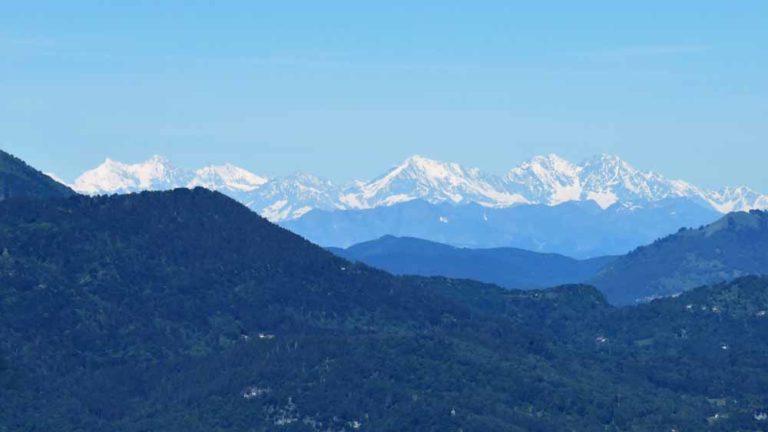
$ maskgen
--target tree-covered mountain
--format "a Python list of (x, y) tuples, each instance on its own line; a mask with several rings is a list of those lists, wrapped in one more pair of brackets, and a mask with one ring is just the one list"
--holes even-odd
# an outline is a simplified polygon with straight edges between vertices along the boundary
[(507, 290), (475, 282), (438, 278), (399, 277), (339, 258), (274, 225), (224, 195), (199, 189), (120, 196), (0, 202), (0, 430), (227, 431), (353, 431), (452, 430), (519, 431), (762, 430), (768, 402), (767, 333), (768, 279), (750, 278), (629, 309), (612, 308), (595, 289), (581, 285), (530, 291)]
[(768, 212), (754, 210), (749, 212), (736, 212), (728, 214), (714, 223), (694, 229), (685, 229), (636, 250), (612, 262), (591, 281), (605, 293), (609, 300), (616, 303), (625, 304), (656, 297), (673, 295), (694, 287), (733, 279), (740, 276), (768, 274)]
[(66, 186), (54, 180), (50, 177), (29, 166), (23, 161), (1, 150), (0, 151), (0, 200), (11, 198), (44, 198), (65, 197), (73, 194), (74, 192)]
[(613, 260), (613, 256), (579, 260), (557, 254), (547, 254), (512, 248), (501, 248), (479, 249), (460, 248), (410, 237), (385, 236), (379, 239), (354, 245), (346, 249), (336, 248), (328, 248), (335, 254), (354, 261), (359, 261), (394, 274), (407, 275), (440, 276), (475, 280), (498, 285), (507, 288), (525, 289), (549, 287), (569, 283), (579, 283), (593, 278), (602, 268)]

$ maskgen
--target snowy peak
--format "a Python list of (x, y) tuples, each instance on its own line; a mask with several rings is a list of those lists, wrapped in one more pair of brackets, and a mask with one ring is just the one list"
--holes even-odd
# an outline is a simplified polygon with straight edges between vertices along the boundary
[(300, 217), (314, 209), (331, 210), (344, 208), (340, 203), (340, 191), (331, 181), (309, 174), (297, 172), (288, 176), (270, 181), (258, 191), (258, 194), (253, 196), (253, 200), (248, 205), (270, 220), (277, 221), (295, 219)]
[(557, 173), (569, 177), (577, 176), (581, 168), (577, 166), (561, 157), (553, 153), (546, 155), (541, 155), (531, 158), (531, 160), (520, 165), (518, 169), (535, 171), (540, 174), (545, 171)]
[(746, 187), (726, 188), (719, 191), (714, 191), (708, 192), (705, 196), (705, 200), (713, 207), (722, 213), (755, 209), (768, 209), (768, 195), (762, 195)]
[(453, 190), (461, 183), (465, 175), (461, 167), (456, 164), (439, 162), (416, 155), (409, 158), (383, 176), (369, 183), (362, 186), (362, 198), (369, 200), (373, 199), (372, 206), (392, 204), (392, 200), (386, 202), (376, 201), (380, 196), (386, 194), (390, 196), (403, 196), (402, 201), (432, 195), (440, 195), (443, 200), (459, 202), (464, 198)]
[(336, 207), (336, 202), (339, 189), (330, 181), (307, 173), (296, 172), (290, 175), (273, 180), (266, 185), (262, 193), (266, 197), (272, 197), (281, 196), (290, 197), (307, 202), (312, 202), (315, 206), (319, 205), (328, 209)]
[(524, 195), (532, 202), (554, 205), (573, 200), (578, 200), (581, 194), (581, 185), (579, 177), (580, 167), (554, 154), (543, 156), (537, 156), (515, 168), (509, 171), (503, 180), (507, 187)]
[(580, 165), (576, 165), (554, 154), (543, 156), (537, 156), (509, 171), (503, 179), (509, 191), (517, 191), (533, 203), (553, 205), (569, 201), (592, 200), (604, 209), (618, 203), (628, 208), (635, 208), (644, 204), (671, 198), (686, 198), (712, 207), (721, 212), (740, 210), (760, 209), (768, 207), (768, 198), (746, 188), (726, 189), (718, 192), (706, 191), (681, 180), (671, 180), (653, 172), (642, 172), (616, 155), (603, 154), (587, 160)]
[(641, 195), (647, 198), (652, 198), (652, 194), (649, 182), (663, 180), (650, 173), (643, 173), (633, 167), (628, 163), (615, 156), (609, 155), (601, 155), (601, 156), (588, 160), (581, 166), (582, 176), (584, 186), (587, 191), (609, 191), (617, 188), (622, 189), (631, 194)]
[(274, 221), (296, 218), (316, 208), (331, 209), (340, 207), (337, 189), (330, 182), (311, 175), (299, 173), (279, 179), (272, 180), (255, 174), (232, 164), (212, 165), (189, 172), (176, 168), (166, 158), (156, 155), (141, 163), (127, 164), (107, 158), (104, 162), (95, 168), (84, 173), (74, 181), (73, 187), (77, 192), (89, 194), (127, 193), (149, 190), (164, 190), (182, 187), (202, 187), (224, 193)]
[(463, 168), (459, 165), (455, 163), (447, 163), (429, 159), (419, 155), (414, 155), (407, 159), (398, 167), (394, 171), (404, 174), (414, 179), (426, 179), (435, 184), (446, 181), (450, 182), (452, 181), (456, 182), (457, 178), (465, 175)]
[(242, 192), (250, 192), (267, 183), (269, 179), (257, 175), (244, 169), (228, 163), (223, 165), (212, 165), (196, 170), (195, 175), (187, 187), (196, 187), (198, 186), (213, 190), (228, 190)]
[(125, 164), (108, 158), (99, 166), (84, 173), (74, 181), (73, 188), (78, 192), (90, 194), (115, 193), (125, 193), (146, 190), (160, 190), (183, 186), (187, 183), (189, 176), (186, 172), (175, 167), (164, 157), (156, 155), (143, 162), (134, 164)]
[(699, 200), (701, 194), (699, 190), (686, 182), (679, 180), (669, 180), (656, 173), (640, 171), (625, 161), (616, 156), (605, 154), (584, 162), (581, 167), (581, 179), (583, 187), (583, 199), (590, 199), (597, 202), (604, 208), (618, 202), (635, 204), (645, 202), (659, 201), (664, 199), (686, 197)]
[(583, 187), (582, 198), (596, 201), (603, 209), (619, 201), (626, 201), (630, 202), (661, 199), (653, 195), (651, 183), (655, 181), (650, 173), (642, 173), (623, 160), (615, 156), (603, 154), (587, 161), (581, 165), (581, 179)]
[(631, 211), (670, 198), (684, 198), (723, 212), (768, 208), (768, 197), (744, 187), (709, 191), (680, 180), (671, 180), (652, 172), (641, 171), (617, 156), (602, 154), (577, 165), (553, 153), (534, 157), (500, 176), (483, 173), (475, 168), (467, 168), (455, 163), (438, 161), (415, 154), (372, 181), (356, 181), (342, 188), (327, 180), (307, 173), (295, 173), (284, 177), (268, 179), (231, 164), (208, 166), (189, 172), (176, 168), (163, 156), (154, 156), (141, 163), (127, 164), (108, 159), (102, 164), (78, 177), (72, 186), (76, 191), (87, 194), (118, 193), (200, 186), (227, 194), (273, 221), (296, 219), (315, 209), (330, 210), (369, 209), (419, 199), (432, 203), (477, 204), (488, 207), (506, 207), (522, 204), (556, 205), (572, 201), (593, 201), (604, 209), (618, 204)]
[(454, 163), (445, 163), (425, 158), (418, 155), (410, 157), (384, 175), (366, 185), (370, 196), (382, 189), (389, 186), (399, 181), (411, 181), (415, 182), (419, 185), (439, 186), (443, 184), (458, 184), (464, 175), (463, 169), (458, 165)]
[(466, 169), (458, 164), (441, 162), (416, 155), (410, 157), (384, 175), (370, 182), (359, 185), (356, 189), (344, 195), (342, 200), (345, 205), (354, 208), (368, 208), (391, 205), (415, 199), (421, 199), (431, 202), (450, 202), (456, 204), (463, 204), (474, 202), (488, 206), (505, 206), (527, 201), (518, 194), (510, 194), (498, 188), (497, 179), (482, 175), (478, 169)]

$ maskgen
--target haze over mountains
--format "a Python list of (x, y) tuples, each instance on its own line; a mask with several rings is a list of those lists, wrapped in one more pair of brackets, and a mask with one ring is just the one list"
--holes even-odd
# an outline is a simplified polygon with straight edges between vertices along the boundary
[(542, 288), (572, 283), (584, 282), (591, 279), (608, 264), (617, 258), (612, 256), (583, 260), (579, 260), (556, 254), (543, 254), (521, 249), (509, 248), (474, 249), (460, 248), (415, 238), (386, 236), (379, 239), (358, 244), (345, 249), (328, 248), (335, 254), (353, 261), (358, 261), (394, 274), (405, 275), (438, 276), (475, 280), (508, 288), (523, 289)]
[(367, 210), (326, 211), (318, 210), (310, 212), (298, 219), (281, 222), (281, 225), (320, 245), (344, 247), (390, 235), (401, 237), (414, 237), (460, 247), (480, 248), (511, 247), (546, 253), (556, 253), (582, 259), (601, 256), (622, 254), (676, 231), (681, 227), (695, 227), (709, 223), (723, 215), (686, 199), (677, 198), (658, 201), (630, 208), (618, 204), (602, 210), (594, 201), (570, 201), (555, 206), (541, 205), (521, 205), (503, 208), (488, 208), (477, 204), (457, 205), (446, 203), (431, 204), (421, 199)]
[(603, 209), (618, 205), (631, 209), (668, 199), (683, 198), (720, 212), (768, 208), (768, 197), (744, 187), (726, 188), (715, 191), (703, 189), (680, 180), (670, 180), (656, 173), (640, 171), (616, 156), (600, 155), (578, 165), (552, 154), (534, 157), (500, 176), (452, 163), (439, 162), (420, 156), (412, 156), (386, 173), (369, 181), (360, 181), (342, 185), (308, 174), (299, 173), (273, 179), (258, 175), (230, 164), (205, 167), (191, 172), (178, 168), (165, 158), (157, 156), (139, 164), (127, 164), (107, 159), (103, 164), (79, 176), (71, 185), (76, 191), (88, 194), (119, 193), (201, 186), (228, 194), (273, 221), (285, 221), (299, 218), (312, 210), (357, 210), (384, 207), (420, 199), (432, 204), (447, 203), (458, 205), (474, 203), (487, 208), (503, 208), (526, 204), (535, 204), (551, 206), (574, 201), (592, 201)]
[(78, 177), (72, 185), (73, 189), (86, 194), (120, 193), (201, 186), (224, 193), (262, 215), (323, 246), (346, 247), (386, 235), (415, 237), (456, 246), (479, 248), (511, 247), (583, 258), (624, 253), (684, 227), (694, 227), (712, 222), (723, 212), (768, 207), (768, 197), (743, 187), (706, 190), (680, 180), (670, 180), (658, 174), (640, 171), (616, 156), (603, 155), (592, 158), (578, 165), (552, 154), (533, 158), (501, 176), (413, 155), (383, 175), (368, 181), (357, 181), (343, 186), (304, 172), (271, 179), (230, 164), (204, 167), (194, 171), (181, 170), (163, 157), (155, 156), (143, 163), (127, 164), (109, 160)]
[(601, 257), (585, 260), (579, 260), (555, 254), (544, 254), (515, 248), (498, 248), (480, 249), (460, 248), (418, 239), (387, 236), (343, 249), (329, 248), (337, 255), (397, 274), (452, 277), (477, 280), (509, 288), (526, 289), (569, 283), (588, 283), (598, 288), (612, 304), (625, 305), (646, 302), (657, 298), (673, 296), (700, 286), (729, 281), (746, 275), (768, 275), (768, 212), (753, 210), (749, 212), (733, 212), (710, 224), (693, 229), (682, 229), (650, 244), (639, 247), (626, 255)]

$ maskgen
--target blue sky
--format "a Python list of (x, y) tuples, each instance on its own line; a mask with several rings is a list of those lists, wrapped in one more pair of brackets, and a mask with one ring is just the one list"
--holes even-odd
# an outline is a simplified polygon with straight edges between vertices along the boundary
[(706, 186), (747, 185), (768, 193), (768, 2), (760, 1), (578, 1), (440, 1), (257, 1), (4, 2), (0, 4), (0, 146), (38, 167), (69, 179), (109, 157), (136, 162), (158, 152), (184, 167), (231, 161), (261, 174), (276, 176), (300, 169), (338, 180), (370, 177), (415, 153), (502, 173), (531, 155), (554, 152), (577, 162), (596, 153), (616, 153), (638, 166)]

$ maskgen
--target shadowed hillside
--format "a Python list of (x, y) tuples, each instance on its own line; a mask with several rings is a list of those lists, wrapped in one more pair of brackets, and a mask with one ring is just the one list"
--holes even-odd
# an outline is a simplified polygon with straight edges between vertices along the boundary
[(768, 274), (768, 213), (760, 211), (730, 213), (712, 224), (695, 229), (684, 229), (675, 234), (638, 249), (614, 261), (603, 270), (592, 282), (601, 289), (612, 302), (624, 304), (655, 297), (672, 295), (697, 286), (723, 281), (750, 274)]
[(21, 160), (5, 152), (0, 150), (0, 201), (10, 198), (45, 198), (66, 197), (75, 193), (66, 186), (59, 183), (48, 176), (34, 169)]
[(361, 243), (345, 249), (329, 248), (333, 253), (351, 260), (359, 261), (395, 274), (406, 274), (428, 276), (442, 276), (477, 280), (483, 282), (496, 284), (508, 288), (526, 289), (547, 287), (569, 283), (583, 282), (595, 276), (599, 270), (612, 261), (615, 257), (604, 257), (582, 260), (578, 260), (557, 254), (546, 254), (511, 248), (472, 249), (456, 247), (414, 238), (402, 238), (386, 236), (377, 240)]
[(568, 286), (547, 290), (515, 291), (474, 282), (439, 278), (399, 277), (339, 258), (272, 224), (219, 193), (198, 189), (122, 196), (0, 203), (0, 390), (0, 430), (228, 431), (459, 430), (510, 431), (593, 430), (758, 430), (762, 424), (754, 414), (768, 404), (765, 363), (767, 325), (760, 312), (768, 309), (768, 279), (749, 279), (692, 293), (690, 303), (723, 313), (690, 312), (682, 298), (659, 301), (638, 308), (614, 309), (593, 287)]

